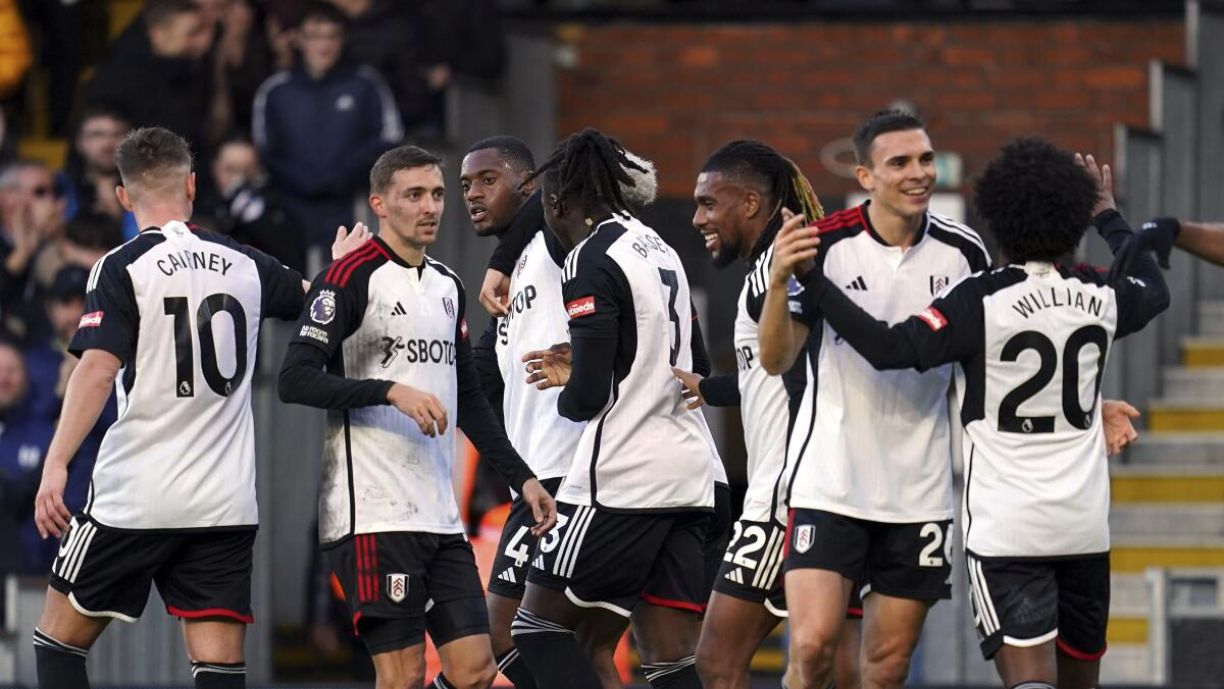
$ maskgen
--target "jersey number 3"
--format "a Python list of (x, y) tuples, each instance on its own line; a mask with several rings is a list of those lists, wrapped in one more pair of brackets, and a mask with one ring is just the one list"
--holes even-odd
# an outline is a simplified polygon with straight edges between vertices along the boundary
[(669, 320), (674, 328), (674, 336), (671, 340), (670, 355), (670, 366), (676, 366), (678, 359), (681, 333), (679, 315), (676, 309), (676, 304), (679, 287), (679, 283), (676, 271), (659, 267), (660, 278), (663, 285), (669, 289), (667, 297), (668, 303)]
[[(237, 383), (245, 376), (247, 361), (246, 313), (238, 299), (228, 294), (216, 293), (205, 298), (196, 310), (195, 329), (192, 326), (188, 300), (184, 297), (168, 297), (164, 299), (165, 314), (173, 317), (174, 338), (176, 357), (176, 395), (181, 398), (194, 396), (194, 374), (193, 329), (199, 339), (203, 377), (211, 389), (220, 396), (229, 397)], [(233, 374), (228, 377), (221, 373), (218, 363), (212, 322), (213, 316), (224, 312), (229, 314), (233, 322), (235, 364)]]

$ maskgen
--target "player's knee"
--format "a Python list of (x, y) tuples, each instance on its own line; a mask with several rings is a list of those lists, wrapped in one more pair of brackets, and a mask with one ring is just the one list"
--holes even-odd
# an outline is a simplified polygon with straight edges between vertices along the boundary
[(892, 687), (900, 687), (904, 685), (909, 673), (910, 657), (908, 653), (901, 651), (895, 651), (884, 653), (867, 653), (863, 667), (861, 671), (863, 677), (870, 680), (873, 686)]
[(811, 631), (800, 633), (792, 631), (790, 646), (790, 652), (791, 662), (797, 662), (804, 670), (805, 675), (817, 674), (822, 675), (832, 670), (837, 643), (832, 635), (816, 631)]
[(722, 683), (739, 674), (740, 669), (735, 667), (736, 663), (731, 654), (720, 651), (715, 644), (705, 643), (699, 643), (696, 654), (696, 665), (698, 673), (704, 685), (709, 686), (721, 686)]
[(451, 671), (447, 671), (447, 682), (455, 689), (488, 689), (496, 678), (497, 674), (497, 668), (493, 663), (474, 665), (460, 669), (452, 675)]
[(376, 689), (423, 689), (425, 668), (423, 663), (409, 663), (398, 663), (393, 666), (377, 668)]

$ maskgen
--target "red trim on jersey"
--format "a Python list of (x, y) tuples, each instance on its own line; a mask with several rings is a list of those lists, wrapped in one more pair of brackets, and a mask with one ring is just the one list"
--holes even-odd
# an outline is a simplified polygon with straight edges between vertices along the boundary
[(642, 596), (643, 601), (650, 604), (674, 609), (687, 610), (699, 613), (703, 613), (706, 607), (696, 602), (681, 601), (663, 598), (644, 592), (643, 591)]
[(847, 607), (846, 612), (847, 618), (854, 618), (861, 619), (863, 616), (863, 612), (862, 608), (852, 607)]
[(253, 615), (245, 615), (232, 610), (221, 608), (210, 608), (190, 611), (181, 609), (167, 604), (166, 607), (167, 611), (170, 615), (182, 618), (190, 619), (210, 617), (225, 617), (234, 619), (247, 624), (251, 624), (255, 621)]
[(354, 636), (360, 636), (358, 625), (359, 621), (363, 616), (361, 611), (354, 613), (352, 620), (353, 622)]
[(856, 206), (855, 208), (839, 211), (816, 222), (819, 234), (845, 228), (861, 222), (861, 217)]
[(370, 575), (373, 588), (373, 593), (372, 600), (377, 600), (381, 595), (381, 579), (378, 569), (378, 563), (376, 535), (371, 533), (368, 537), (370, 545), (370, 550), (372, 557), (372, 562)]
[(1076, 649), (1068, 645), (1061, 636), (1056, 638), (1056, 645), (1059, 651), (1072, 658), (1084, 662), (1093, 662), (1099, 660), (1106, 653), (1107, 645), (1103, 646), (1099, 652), (1093, 653), (1087, 653)]
[(368, 242), (375, 250), (363, 256), (356, 261), (350, 264), (339, 278), (337, 285), (341, 287), (346, 287), (349, 280), (356, 269), (361, 265), (377, 258), (379, 254), (386, 255), (376, 243), (375, 245), (372, 241)]
[(356, 535), (354, 544), (356, 556), (356, 575), (358, 590), (358, 602), (364, 602), (367, 597), (364, 575), (365, 564), (364, 561), (364, 551), (362, 537)]
[(785, 538), (783, 546), (782, 557), (784, 561), (787, 556), (789, 551), (789, 546), (794, 525), (795, 513), (794, 509), (790, 509), (788, 512), (787, 524), (785, 534)]
[(1073, 267), (1074, 269), (1087, 272), (1107, 273), (1110, 269), (1092, 265), (1088, 263), (1080, 263)]
[(370, 241), (331, 264), (325, 275), (325, 281), (335, 284), (339, 284), (338, 280), (343, 271), (356, 262), (360, 262), (367, 260), (375, 255), (375, 243)]

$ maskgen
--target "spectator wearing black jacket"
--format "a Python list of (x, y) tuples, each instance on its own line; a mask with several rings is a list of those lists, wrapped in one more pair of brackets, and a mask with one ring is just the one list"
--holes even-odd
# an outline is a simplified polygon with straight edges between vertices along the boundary
[(127, 113), (133, 126), (162, 126), (187, 138), (197, 152), (203, 150), (205, 126), (209, 116), (213, 84), (210, 66), (206, 58), (213, 40), (214, 27), (210, 26), (193, 0), (148, 0), (141, 16), (122, 33), (112, 46), (109, 56), (98, 68), (93, 80), (86, 86), (84, 100), (87, 105), (104, 105)]
[(338, 225), (351, 225), (355, 197), (367, 184), (368, 171), (377, 157), (403, 139), (403, 126), (390, 89), (374, 69), (354, 63), (344, 55), (346, 17), (335, 7), (325, 2), (311, 2), (304, 14), (296, 37), (299, 59), (293, 69), (271, 76), (260, 88), (254, 103), (253, 136), (275, 191), (282, 193), (289, 211), (310, 246), (329, 246)]

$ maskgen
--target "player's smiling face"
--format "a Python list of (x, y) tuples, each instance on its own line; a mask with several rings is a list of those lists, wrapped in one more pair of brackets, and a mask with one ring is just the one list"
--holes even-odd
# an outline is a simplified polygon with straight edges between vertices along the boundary
[(717, 171), (700, 173), (694, 192), (694, 199), (697, 207), (692, 220), (693, 225), (702, 235), (706, 248), (717, 268), (727, 266), (738, 257), (745, 256), (752, 245), (748, 237), (750, 220), (760, 209), (760, 198), (758, 194), (748, 191), (741, 183)]
[(371, 195), (371, 207), (380, 220), (380, 230), (389, 231), (395, 237), (387, 237), (389, 241), (400, 241), (414, 248), (421, 249), (435, 242), (440, 221), (444, 208), (445, 187), (441, 169), (435, 165), (396, 170), (392, 177), (390, 185), (384, 194)]
[(483, 237), (499, 233), (507, 228), (521, 207), (529, 192), (520, 191), (520, 186), (525, 174), (514, 171), (512, 167), (495, 148), (472, 151), (462, 161), (460, 181), (470, 219), (477, 235)]
[(899, 216), (908, 218), (920, 215), (927, 210), (936, 180), (935, 155), (928, 134), (922, 129), (888, 132), (877, 136), (871, 144), (871, 166), (860, 165), (856, 170), (856, 175), (861, 186), (870, 193), (872, 202)]

